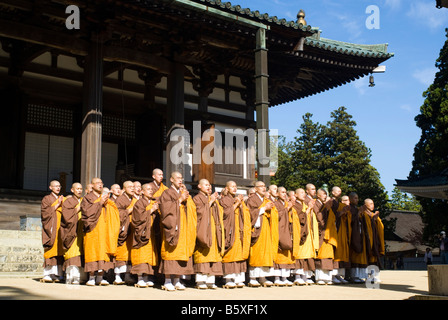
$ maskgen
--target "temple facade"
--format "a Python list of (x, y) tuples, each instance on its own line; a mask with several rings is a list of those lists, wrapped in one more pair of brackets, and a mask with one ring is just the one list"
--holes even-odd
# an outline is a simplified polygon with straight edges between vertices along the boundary
[[(251, 186), (256, 178), (269, 183), (269, 109), (340, 86), (370, 74), (383, 62), (394, 55), (387, 52), (387, 44), (360, 45), (322, 38), (319, 28), (307, 24), (304, 12), (300, 10), (296, 21), (290, 21), (219, 0), (137, 0), (122, 1), (102, 0), (78, 0), (69, 2), (62, 0), (0, 0), (0, 88), (2, 99), (1, 135), (0, 186), (1, 193), (30, 192), (37, 194), (48, 191), (49, 182), (55, 178), (61, 181), (64, 194), (69, 192), (72, 182), (80, 181), (84, 186), (94, 177), (101, 177), (106, 186), (128, 180), (151, 181), (152, 169), (163, 168), (166, 178), (173, 170), (182, 171), (186, 184), (193, 185), (201, 178), (207, 178), (215, 187), (223, 186), (227, 180), (234, 180), (242, 188)], [(194, 157), (197, 150), (215, 158)], [(172, 158), (180, 153), (185, 161), (177, 163)], [(251, 132), (256, 134), (256, 146), (252, 137)], [(182, 132), (182, 138), (172, 135)]]

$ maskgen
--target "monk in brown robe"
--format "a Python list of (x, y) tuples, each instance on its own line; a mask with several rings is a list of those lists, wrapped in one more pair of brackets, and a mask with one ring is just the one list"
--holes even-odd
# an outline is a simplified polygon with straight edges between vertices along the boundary
[(254, 287), (265, 286), (269, 287), (274, 284), (265, 278), (273, 275), (273, 262), (278, 249), (278, 214), (273, 202), (267, 199), (266, 187), (263, 181), (257, 181), (255, 184), (256, 193), (249, 197), (247, 204), (251, 216), (252, 232), (250, 253), (249, 260), (249, 275), (250, 279), (248, 286)]
[[(163, 184), (164, 175), (162, 170), (158, 168), (155, 168), (152, 173), (153, 182), (151, 182), (154, 192), (153, 197), (160, 205), (160, 198), (162, 194), (168, 187)], [(155, 214), (155, 219), (153, 223), (156, 227), (153, 229), (155, 237), (157, 243), (156, 247), (160, 261), (161, 257), (160, 256), (160, 249), (162, 244), (162, 240), (161, 236), (162, 232), (162, 227), (160, 219), (160, 207), (156, 215)], [(150, 278), (154, 277), (151, 274)]]
[(216, 289), (215, 281), (215, 277), (223, 275), (222, 264), (222, 256), (224, 252), (223, 248), (224, 236), (224, 230), (222, 213), (222, 209), (217, 201), (219, 194), (216, 192), (212, 194), (212, 187), (207, 179), (201, 179), (198, 184), (199, 192), (193, 199), (196, 206), (197, 218), (197, 230), (196, 247), (193, 256), (194, 266), (194, 270), (196, 274), (196, 287), (199, 289)]
[(349, 251), (350, 259), (350, 280), (355, 283), (364, 283), (363, 278), (366, 278), (365, 270), (367, 266), (367, 250), (365, 238), (366, 234), (365, 224), (363, 223), (363, 215), (359, 213), (358, 203), (359, 199), (357, 193), (353, 192), (349, 193), (350, 206), (346, 209), (347, 213), (350, 217), (351, 222), (350, 253)]
[(120, 231), (118, 239), (117, 253), (115, 259), (115, 266), (114, 270), (115, 276), (114, 285), (121, 285), (130, 281), (128, 278), (131, 265), (131, 261), (130, 257), (132, 245), (132, 236), (131, 223), (133, 208), (138, 199), (134, 197), (135, 184), (131, 181), (125, 181), (123, 184), (123, 193), (119, 196), (115, 202), (120, 216)]
[(295, 192), (295, 196), (296, 200), (293, 206), (297, 213), (300, 225), (300, 241), (298, 253), (295, 257), (295, 268), (294, 272), (295, 276), (294, 285), (310, 285), (314, 283), (311, 278), (313, 276), (315, 269), (315, 264), (314, 259), (316, 256), (316, 251), (319, 243), (314, 239), (318, 232), (317, 227), (317, 223), (313, 208), (315, 202), (314, 198), (309, 200), (308, 205), (305, 203), (307, 195), (304, 189), (298, 188)]
[[(376, 282), (380, 282), (379, 277), (379, 272), (382, 267), (381, 260), (381, 256), (384, 256), (385, 252), (384, 233), (384, 227), (379, 215), (379, 211), (375, 211), (375, 206), (372, 199), (365, 199), (364, 204), (359, 210), (363, 217), (363, 223), (367, 232), (368, 237), (364, 238), (367, 244), (367, 257), (368, 265), (367, 270), (369, 281)], [(375, 268), (370, 267), (375, 265)]]
[(333, 260), (334, 258), (334, 249), (337, 245), (336, 217), (331, 209), (330, 202), (327, 201), (327, 192), (323, 189), (319, 189), (317, 192), (317, 201), (316, 201), (313, 209), (317, 218), (319, 234), (319, 248), (315, 262), (316, 269), (315, 272), (315, 279), (318, 284), (333, 284), (332, 280), (334, 264)]
[(58, 180), (52, 180), (49, 187), (51, 193), (43, 198), (41, 204), (42, 239), (42, 242), (44, 250), (44, 270), (41, 282), (51, 282), (60, 281), (62, 275), (63, 253), (60, 241), (60, 227), (62, 204), (65, 198), (60, 194), (61, 186)]
[(158, 213), (158, 202), (153, 199), (153, 196), (155, 188), (152, 184), (148, 183), (142, 186), (142, 196), (135, 204), (133, 208), (132, 218), (133, 234), (132, 233), (133, 243), (131, 253), (131, 261), (132, 263), (131, 274), (136, 274), (138, 277), (138, 281), (135, 286), (140, 288), (151, 287), (154, 285), (153, 281), (149, 279), (148, 275), (154, 275), (158, 260), (154, 230), (154, 223), (155, 217)]
[(115, 239), (108, 228), (112, 217), (116, 216), (117, 219), (118, 213), (114, 202), (109, 200), (109, 193), (103, 193), (103, 181), (99, 178), (92, 178), (92, 191), (83, 197), (81, 204), (82, 217), (84, 233), (84, 237), (83, 241), (85, 262), (84, 269), (90, 275), (86, 285), (94, 287), (97, 281), (100, 285), (109, 285), (108, 281), (102, 277), (104, 272), (114, 267), (112, 261), (114, 252), (111, 252), (111, 246), (109, 237)]
[(309, 206), (310, 201), (316, 198), (316, 188), (313, 184), (309, 183), (310, 184), (307, 184), (305, 188), (306, 190), (306, 196), (304, 201), (307, 206)]
[(61, 241), (64, 252), (64, 262), (63, 269), (66, 274), (66, 283), (71, 284), (80, 284), (81, 270), (83, 263), (83, 226), (81, 218), (81, 199), (83, 188), (80, 183), (74, 183), (71, 189), (72, 195), (66, 198), (62, 205), (62, 211), (60, 232), (61, 236)]
[(287, 279), (291, 273), (291, 269), (294, 269), (295, 265), (295, 260), (292, 252), (297, 251), (300, 240), (300, 226), (297, 214), (294, 208), (292, 208), (294, 203), (288, 200), (287, 192), (284, 187), (279, 187), (277, 193), (278, 199), (274, 202), (278, 212), (279, 222), (278, 224), (279, 228), (279, 246), (277, 255), (274, 261), (274, 273), (275, 277), (274, 286), (291, 286), (294, 284)]
[(135, 181), (133, 182), (134, 184), (134, 193), (133, 195), (138, 201), (142, 193), (142, 186), (140, 182), (139, 181)]
[(180, 281), (180, 276), (194, 274), (193, 261), (192, 255), (194, 251), (196, 240), (196, 228), (197, 222), (195, 205), (191, 197), (183, 184), (183, 178), (181, 173), (177, 172), (173, 172), (170, 177), (171, 187), (164, 191), (159, 200), (160, 204), (159, 206), (161, 215), (162, 233), (162, 238), (160, 272), (165, 275), (165, 282), (161, 289), (169, 291), (180, 290), (184, 290), (185, 286)]
[(350, 231), (351, 233), (349, 216), (344, 208), (349, 205), (349, 198), (345, 195), (341, 197), (342, 190), (336, 186), (332, 188), (332, 196), (329, 205), (336, 217), (337, 241), (337, 246), (334, 250), (334, 258), (333, 283), (338, 284), (345, 284), (349, 282), (345, 278), (345, 270), (350, 267), (349, 248)]
[(249, 255), (251, 228), (250, 213), (244, 201), (244, 196), (241, 194), (237, 195), (237, 184), (233, 181), (228, 181), (219, 201), (223, 209), (223, 220), (225, 233), (223, 263), (223, 272), (225, 281), (224, 288), (232, 289), (233, 288), (240, 288), (244, 287), (245, 277), (245, 273), (247, 270), (247, 259)]
[(115, 202), (116, 202), (116, 200), (122, 193), (122, 191), (119, 184), (113, 184), (110, 189), (111, 194), (109, 199)]

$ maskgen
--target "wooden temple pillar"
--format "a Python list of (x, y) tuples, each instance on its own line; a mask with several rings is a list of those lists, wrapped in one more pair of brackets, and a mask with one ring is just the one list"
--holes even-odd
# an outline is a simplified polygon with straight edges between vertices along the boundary
[(206, 147), (214, 150), (215, 146), (215, 134), (214, 130), (215, 126), (213, 122), (209, 122), (204, 114), (208, 113), (208, 96), (214, 91), (214, 84), (217, 78), (217, 74), (213, 71), (213, 66), (198, 66), (193, 69), (193, 72), (199, 77), (193, 81), (193, 87), (198, 93), (199, 97), (198, 106), (198, 110), (202, 113), (201, 118), (201, 122), (199, 126), (195, 123), (193, 127), (193, 182), (198, 183), (200, 179), (206, 179), (213, 185), (215, 182), (215, 168), (214, 153), (212, 157), (209, 152), (203, 152)]
[(167, 139), (165, 163), (165, 173), (164, 175), (168, 184), (172, 172), (177, 171), (181, 173), (184, 178), (185, 176), (185, 166), (184, 162), (178, 163), (172, 161), (171, 156), (172, 149), (179, 143), (179, 140), (171, 141), (170, 136), (174, 129), (184, 129), (185, 120), (184, 113), (184, 65), (178, 62), (174, 61), (171, 66), (170, 74), (168, 74), (167, 81)]
[(81, 182), (84, 188), (94, 177), (101, 177), (102, 122), (103, 100), (103, 55), (102, 53), (103, 45), (99, 38), (98, 33), (94, 33), (91, 40), (88, 54), (85, 58), (83, 93), (82, 131), (81, 146)]
[(270, 183), (269, 167), (270, 161), (269, 154), (270, 150), (269, 129), (269, 111), (268, 88), (268, 58), (266, 44), (266, 29), (262, 28), (258, 28), (256, 35), (255, 64), (255, 98), (256, 120), (256, 126), (258, 134), (257, 139), (257, 160), (258, 180), (263, 181), (267, 187)]

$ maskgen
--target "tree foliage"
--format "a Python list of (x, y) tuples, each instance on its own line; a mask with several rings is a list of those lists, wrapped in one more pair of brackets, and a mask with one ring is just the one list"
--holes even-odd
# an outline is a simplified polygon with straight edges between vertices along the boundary
[(312, 183), (318, 188), (325, 184), (330, 187), (339, 186), (345, 195), (353, 191), (358, 193), (361, 202), (370, 197), (385, 215), (387, 211), (387, 194), (380, 180), (379, 172), (370, 164), (371, 151), (359, 138), (355, 129), (356, 123), (345, 107), (341, 107), (331, 113), (331, 120), (325, 125), (313, 122), (311, 113), (306, 113), (302, 118), (303, 122), (297, 131), (298, 135), (292, 142), (285, 143), (284, 139), (280, 145), (279, 158), (279, 167), (271, 182), (283, 186), (290, 190), (303, 187), (308, 183)]
[[(439, 173), (448, 167), (448, 29), (445, 29), (447, 38), (441, 50), (435, 65), (438, 70), (435, 76), (434, 82), (429, 87), (422, 95), (425, 99), (420, 109), (420, 114), (415, 117), (416, 124), (421, 130), (421, 137), (414, 149), (414, 158), (409, 178), (417, 178)], [(417, 197), (422, 207), (423, 211), (422, 219), (427, 225), (425, 231), (425, 238), (441, 231), (448, 227), (448, 201)]]
[(416, 198), (416, 197), (403, 192), (396, 187), (394, 187), (394, 188), (391, 195), (390, 204), (390, 208), (393, 210), (398, 210), (413, 211), (420, 212), (422, 208), (419, 202)]

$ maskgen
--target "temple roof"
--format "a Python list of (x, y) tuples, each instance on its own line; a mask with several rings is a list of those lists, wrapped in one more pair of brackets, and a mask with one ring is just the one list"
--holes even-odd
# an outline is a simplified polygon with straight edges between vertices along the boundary
[(410, 193), (414, 195), (427, 198), (442, 199), (448, 199), (448, 168), (439, 173), (428, 175), (422, 177), (403, 180), (396, 179), (396, 184), (397, 188), (404, 192)]
[[(299, 12), (297, 21), (291, 21), (254, 10), (219, 0), (165, 0), (172, 6), (177, 6), (190, 10), (196, 4), (202, 5), (218, 10), (223, 13), (234, 15), (231, 20), (241, 22), (242, 18), (266, 25), (268, 29), (267, 33), (269, 54), (269, 92), (270, 106), (275, 106), (307, 97), (348, 83), (370, 74), (381, 63), (395, 55), (387, 51), (389, 44), (357, 44), (334, 40), (320, 37), (320, 30), (316, 27), (311, 27), (304, 19), (299, 21)], [(148, 0), (137, 0), (145, 5), (149, 5), (155, 1)], [(296, 46), (303, 36), (304, 37), (303, 46)], [(223, 18), (220, 13), (214, 12), (216, 17)], [(290, 43), (294, 41), (294, 46)]]
[[(219, 74), (227, 73), (240, 78), (247, 92), (240, 91), (247, 105), (253, 105), (253, 85), (255, 70), (255, 34), (258, 28), (266, 28), (266, 46), (268, 51), (269, 105), (275, 106), (300, 99), (332, 89), (368, 75), (383, 62), (392, 57), (394, 53), (388, 53), (388, 44), (355, 44), (320, 37), (320, 29), (307, 24), (303, 10), (299, 12), (297, 21), (291, 21), (219, 0), (130, 0), (124, 1), (102, 0), (77, 0), (77, 4), (82, 10), (80, 30), (68, 32), (65, 24), (64, 1), (42, 0), (43, 5), (35, 6), (33, 0), (23, 0), (19, 2), (10, 1), (0, 4), (0, 40), (8, 44), (13, 38), (17, 45), (38, 50), (53, 49), (83, 57), (88, 54), (91, 31), (101, 27), (104, 47), (103, 55), (109, 71), (119, 63), (153, 70), (165, 75), (170, 72), (170, 62), (175, 59), (191, 69), (201, 67), (208, 72)], [(196, 76), (186, 69), (186, 79), (193, 80)]]

